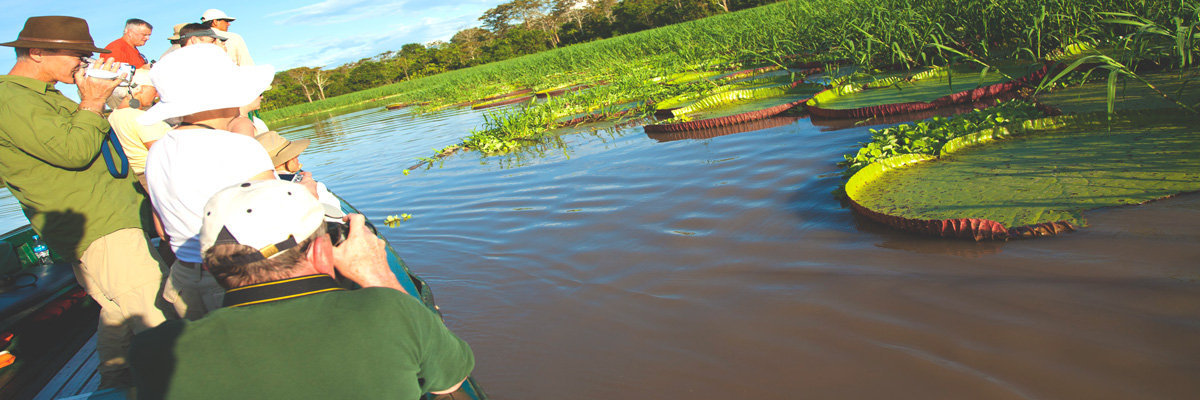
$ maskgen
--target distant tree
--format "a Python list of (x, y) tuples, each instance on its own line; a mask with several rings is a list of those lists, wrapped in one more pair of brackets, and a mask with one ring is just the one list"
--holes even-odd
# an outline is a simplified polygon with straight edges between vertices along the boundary
[(660, 3), (651, 16), (652, 22), (655, 27), (662, 26), (699, 19), (724, 12), (727, 7), (722, 5), (718, 0), (668, 0)]
[(616, 4), (612, 10), (612, 15), (614, 19), (614, 26), (619, 33), (631, 33), (655, 27), (656, 22), (654, 17), (656, 10), (664, 0), (623, 0)]
[(475, 61), (480, 55), (480, 50), (492, 37), (491, 32), (481, 28), (469, 28), (458, 32), (450, 39), (450, 43), (458, 46), (463, 54), (468, 58), (468, 61)]
[(298, 67), (285, 71), (285, 74), (299, 85), (303, 91), (303, 93), (308, 102), (312, 102), (313, 100), (312, 96), (313, 92), (308, 85), (312, 72), (316, 68), (302, 67)]

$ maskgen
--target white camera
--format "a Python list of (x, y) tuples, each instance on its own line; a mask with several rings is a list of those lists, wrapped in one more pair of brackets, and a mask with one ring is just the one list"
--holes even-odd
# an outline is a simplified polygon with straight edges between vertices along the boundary
[(135, 69), (132, 65), (124, 63), (118, 63), (118, 67), (117, 71), (110, 71), (98, 68), (102, 63), (95, 59), (87, 59), (85, 63), (85, 76), (110, 80), (119, 78), (121, 74), (125, 74), (123, 81), (120, 84), (120, 86), (127, 86), (133, 74)]

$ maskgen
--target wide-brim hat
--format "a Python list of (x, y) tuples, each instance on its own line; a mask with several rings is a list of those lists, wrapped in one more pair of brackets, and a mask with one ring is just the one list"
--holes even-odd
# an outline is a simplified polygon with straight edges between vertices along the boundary
[(325, 220), (325, 208), (303, 185), (281, 180), (264, 180), (243, 183), (223, 189), (211, 197), (204, 207), (203, 218), (199, 236), (202, 253), (218, 244), (242, 244), (258, 250), (263, 259), (272, 257), (304, 241), (321, 227)]
[(16, 41), (0, 43), (1, 46), (24, 48), (59, 49), (106, 53), (110, 53), (110, 50), (96, 47), (91, 35), (86, 21), (80, 18), (65, 16), (40, 16), (28, 18)]
[(310, 142), (310, 139), (302, 139), (291, 142), (274, 131), (269, 131), (258, 135), (254, 138), (264, 147), (270, 157), (273, 165), (277, 166), (297, 157), (306, 149)]
[(166, 39), (170, 41), (175, 41), (180, 39), (180, 32), (182, 28), (189, 24), (185, 22), (185, 23), (176, 24), (173, 28), (173, 35)]
[(160, 101), (137, 118), (138, 124), (151, 125), (164, 120), (210, 110), (241, 107), (249, 104), (268, 88), (274, 78), (275, 69), (271, 65), (237, 66), (220, 47), (213, 44), (203, 43), (183, 47), (168, 54), (155, 64), (150, 73), (152, 82), (158, 91)]

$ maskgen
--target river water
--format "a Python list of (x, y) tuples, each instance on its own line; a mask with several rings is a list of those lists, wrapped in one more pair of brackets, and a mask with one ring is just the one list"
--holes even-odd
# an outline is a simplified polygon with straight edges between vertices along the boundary
[[(1200, 195), (1186, 195), (1145, 205), (1090, 212), (1088, 228), (1055, 238), (981, 243), (914, 236), (872, 223), (855, 215), (832, 194), (843, 181), (834, 164), (869, 136), (868, 127), (791, 118), (769, 121), (746, 133), (710, 132), (699, 138), (646, 135), (639, 126), (565, 134), (531, 152), (485, 158), (476, 152), (459, 153), (406, 176), (401, 171), (437, 148), (456, 143), (482, 122), (482, 113), (460, 108), (417, 117), (402, 111), (370, 109), (279, 129), (288, 138), (313, 140), (301, 159), (307, 169), (379, 224), (388, 214), (413, 214), (400, 228), (380, 228), (413, 270), (431, 283), (449, 326), (472, 345), (477, 357), (476, 378), (494, 399), (968, 398), (1198, 398), (1200, 384)], [(0, 222), (14, 220), (11, 211), (0, 211)]]

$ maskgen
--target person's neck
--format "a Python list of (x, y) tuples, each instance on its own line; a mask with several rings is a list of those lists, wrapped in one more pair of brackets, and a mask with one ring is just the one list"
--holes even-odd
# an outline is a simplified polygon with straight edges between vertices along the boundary
[(58, 81), (51, 76), (40, 69), (36, 66), (27, 61), (18, 60), (9, 73), (9, 75), (26, 77), (42, 81), (52, 85), (57, 83)]
[(236, 107), (222, 109), (205, 111), (188, 115), (182, 118), (182, 122), (191, 125), (203, 125), (218, 129), (225, 130), (231, 121), (238, 116)]
[(136, 48), (139, 45), (136, 45), (132, 38), (131, 38), (127, 36), (122, 36), (122, 40), (132, 47)]

